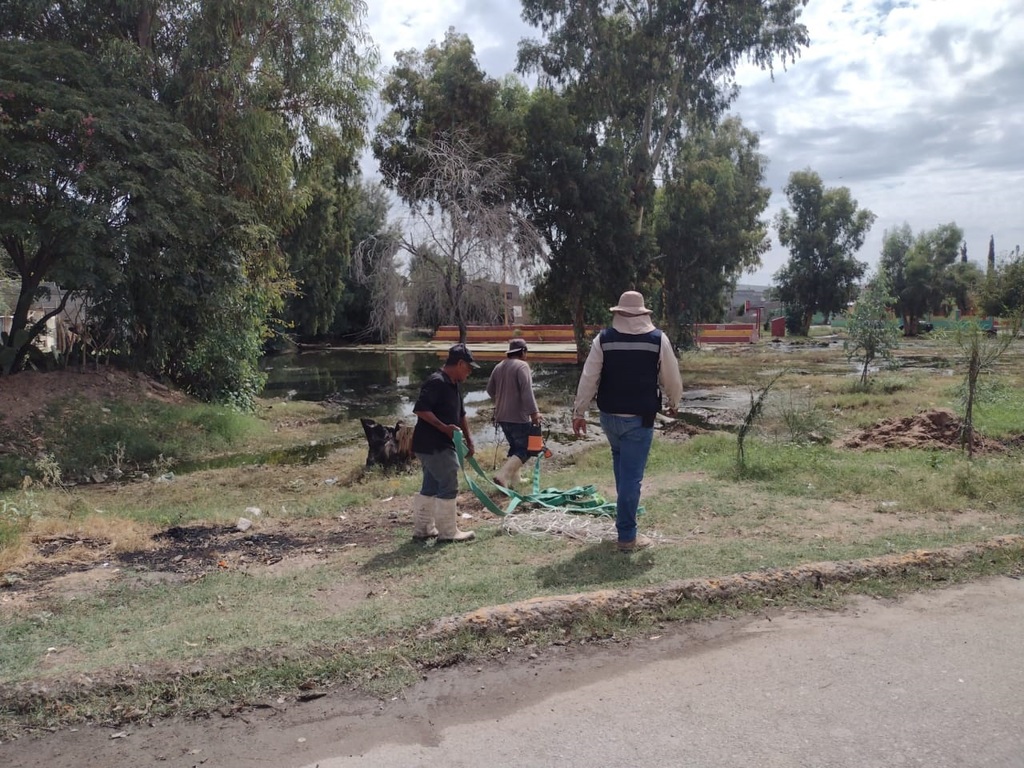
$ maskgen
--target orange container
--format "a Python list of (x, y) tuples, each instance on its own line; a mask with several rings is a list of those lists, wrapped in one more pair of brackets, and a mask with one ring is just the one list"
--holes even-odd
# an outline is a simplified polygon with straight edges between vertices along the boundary
[(540, 424), (531, 425), (527, 443), (527, 451), (529, 455), (536, 456), (544, 452), (544, 441)]

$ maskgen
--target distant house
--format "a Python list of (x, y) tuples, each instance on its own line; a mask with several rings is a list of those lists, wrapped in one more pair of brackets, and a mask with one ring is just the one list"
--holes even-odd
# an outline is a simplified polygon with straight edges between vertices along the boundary
[(729, 300), (724, 321), (731, 322), (740, 317), (747, 317), (754, 309), (761, 308), (761, 317), (762, 323), (772, 316), (781, 314), (783, 307), (782, 303), (768, 298), (772, 289), (771, 286), (761, 286), (745, 284), (738, 284)]
[[(86, 319), (86, 314), (83, 300), (73, 296), (68, 299), (62, 312), (48, 319), (45, 330), (34, 341), (35, 346), (45, 353), (54, 352), (67, 353), (77, 337), (76, 330), (83, 327)], [(65, 294), (55, 283), (43, 283), (41, 287), (47, 290), (31, 306), (28, 316), (29, 323), (35, 322), (58, 307)], [(18, 288), (16, 284), (0, 285), (0, 306), (6, 314), (0, 315), (0, 331), (5, 335), (11, 332), (13, 325), (13, 315), (8, 313), (12, 312), (18, 300)]]
[(530, 320), (526, 313), (519, 286), (509, 283), (503, 283), (484, 281), (484, 284), (502, 296), (503, 304), (500, 310), (500, 317), (496, 319), (502, 325), (510, 326), (520, 324), (528, 324)]

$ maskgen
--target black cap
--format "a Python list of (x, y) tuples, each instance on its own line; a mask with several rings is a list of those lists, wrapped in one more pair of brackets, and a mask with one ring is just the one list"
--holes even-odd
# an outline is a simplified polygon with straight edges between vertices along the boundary
[(461, 361), (467, 362), (471, 367), (475, 369), (480, 367), (473, 357), (470, 351), (465, 344), (460, 343), (452, 346), (449, 350), (446, 365), (451, 365)]

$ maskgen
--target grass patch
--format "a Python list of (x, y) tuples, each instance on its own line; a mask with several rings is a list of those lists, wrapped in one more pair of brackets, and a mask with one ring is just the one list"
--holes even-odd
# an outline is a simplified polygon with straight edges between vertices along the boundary
[[(956, 450), (850, 451), (810, 439), (935, 407), (956, 407), (956, 378), (907, 366), (879, 376), (867, 391), (854, 391), (840, 350), (809, 345), (784, 355), (762, 348), (684, 354), (682, 365), (688, 388), (756, 387), (768, 370), (790, 370), (777, 386), (784, 407), (766, 409), (760, 434), (748, 436), (744, 468), (736, 468), (736, 435), (720, 432), (654, 442), (645, 479), (641, 528), (660, 539), (655, 549), (622, 558), (602, 544), (503, 534), (494, 518), (462, 498), (479, 538), (467, 547), (412, 544), (408, 499), (420, 487), (419, 471), (393, 474), (364, 470), (365, 448), (358, 422), (331, 420), (317, 404), (264, 402), (253, 416), (204, 406), (74, 404), (82, 409), (51, 414), (47, 447), (65, 468), (135, 463), (143, 455), (180, 459), (332, 441), (326, 455), (312, 463), (247, 463), (174, 475), (173, 479), (69, 488), (32, 486), (0, 493), (0, 569), (25, 585), (34, 565), (71, 564), (66, 580), (0, 616), (0, 689), (35, 680), (58, 681), (89, 674), (98, 682), (54, 701), (22, 699), (1, 716), (8, 728), (89, 719), (119, 722), (136, 710), (148, 717), (251, 703), (296, 687), (346, 685), (391, 694), (428, 669), (538, 643), (628, 636), (654, 622), (705, 618), (775, 605), (831, 607), (851, 593), (888, 594), (1020, 567), (1020, 559), (998, 554), (952, 569), (709, 604), (685, 602), (652, 615), (583, 615), (569, 625), (491, 638), (467, 634), (430, 641), (420, 631), (441, 617), (538, 596), (620, 587), (639, 588), (683, 578), (708, 578), (828, 560), (846, 560), (974, 542), (1024, 530), (1020, 452), (978, 454), (972, 462)], [(175, 576), (172, 567), (124, 567), (117, 578), (90, 588), (86, 566), (154, 548), (152, 535), (178, 525), (228, 529), (253, 506), (262, 510), (247, 544), (236, 534), (232, 550), (198, 549), (185, 555), (213, 565), (199, 576)], [(544, 487), (592, 486), (614, 499), (610, 451), (602, 440), (544, 465)], [(1007, 366), (994, 375), (975, 423), (987, 434), (1018, 438), (1024, 425), (1019, 369)], [(246, 555), (269, 531), (281, 536), (309, 533), (309, 540), (270, 564)], [(546, 421), (555, 446), (571, 442), (563, 413)], [(495, 447), (480, 445), (480, 457), (489, 461)], [(924, 349), (929, 361), (939, 356), (935, 344)], [(159, 675), (165, 669), (198, 673)]]
[(122, 402), (73, 400), (52, 404), (42, 421), (42, 435), (66, 477), (79, 477), (96, 470), (102, 471), (168, 467), (177, 462), (215, 454), (239, 445), (244, 440), (264, 431), (265, 423), (254, 417), (225, 407), (199, 404), (179, 405), (156, 401), (128, 403)]

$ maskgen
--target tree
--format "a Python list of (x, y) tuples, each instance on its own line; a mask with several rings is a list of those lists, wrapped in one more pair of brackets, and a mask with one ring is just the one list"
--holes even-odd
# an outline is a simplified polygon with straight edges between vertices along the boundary
[(570, 100), (546, 88), (534, 91), (523, 119), (523, 153), (517, 168), (518, 196), (523, 206), (530, 211), (530, 220), (543, 235), (548, 253), (548, 269), (535, 286), (533, 308), (542, 322), (563, 323), (569, 318), (574, 326), (578, 360), (582, 362), (587, 355), (586, 325), (607, 320), (607, 311), (624, 288), (637, 285), (639, 255), (653, 253), (653, 241), (637, 235), (633, 227), (629, 191), (621, 173), (621, 154), (613, 144), (601, 144), (588, 127), (572, 113)]
[(948, 267), (946, 276), (947, 294), (947, 301), (951, 306), (955, 306), (961, 315), (973, 313), (977, 293), (984, 280), (984, 275), (976, 264), (962, 259)]
[(997, 316), (1017, 314), (1024, 312), (1024, 262), (1019, 255), (993, 268), (986, 277), (980, 288), (979, 306), (984, 315)]
[[(181, 204), (188, 190), (178, 192), (189, 173), (164, 173), (181, 160), (182, 144), (169, 141), (159, 164), (140, 156), (136, 163), (145, 180), (119, 199), (118, 223), (130, 223), (103, 263), (84, 254), (76, 283), (89, 291), (96, 320), (115, 327), (137, 366), (168, 375), (202, 397), (228, 397), (244, 405), (261, 386), (257, 362), (270, 320), (291, 285), (279, 240), (310, 196), (292, 173), (316, 143), (314, 135), (332, 131), (352, 160), (361, 142), (375, 58), (363, 45), (362, 4), (339, 0), (214, 0), (201, 3), (128, 1), (115, 3), (8, 3), (0, 7), (0, 36), (43, 53), (60, 44), (87, 54), (86, 67), (103, 66), (112, 83), (124, 82), (128, 93), (111, 117), (125, 123), (157, 104), (201, 152), (201, 164), (213, 187), (196, 173), (193, 198), (207, 203), (200, 212)], [(197, 212), (179, 240), (153, 229), (168, 224), (160, 210)], [(115, 145), (122, 155), (135, 149), (132, 135)], [(100, 275), (99, 266), (115, 264), (112, 274)], [(119, 189), (116, 178), (107, 187)]]
[(634, 3), (617, 0), (523, 0), (523, 19), (544, 33), (544, 41), (529, 40), (519, 43), (519, 70), (538, 73), (543, 80), (564, 89), (573, 102), (576, 115), (584, 116), (602, 142), (619, 148), (623, 178), (630, 192), (633, 223), (638, 233), (643, 230), (644, 213), (653, 199), (653, 176), (665, 158), (675, 156), (686, 126), (720, 115), (736, 95), (735, 70), (744, 58), (768, 70), (792, 60), (808, 42), (807, 28), (797, 22), (806, 0), (736, 0), (726, 3), (695, 3), (684, 0), (643, 0)]
[(204, 153), (188, 131), (163, 107), (142, 96), (113, 69), (66, 44), (2, 40), (0, 44), (0, 194), (0, 243), (20, 284), (11, 333), (5, 338), (2, 373), (20, 371), (33, 339), (63, 306), (30, 324), (27, 317), (44, 281), (56, 281), (70, 291), (96, 293), (122, 280), (123, 263), (130, 248), (144, 241), (160, 248), (200, 248), (210, 238), (205, 212), (219, 206)]
[(492, 282), (496, 302), (504, 302), (501, 283), (516, 263), (529, 264), (540, 251), (540, 237), (534, 228), (515, 208), (512, 202), (511, 160), (501, 157), (486, 157), (466, 141), (442, 139), (422, 145), (418, 150), (425, 156), (421, 166), (425, 170), (411, 187), (412, 199), (422, 201), (411, 205), (411, 223), (400, 245), (412, 257), (420, 260), (425, 279), (460, 330), (460, 341), (465, 341), (468, 322), (466, 298), (481, 285)]
[(470, 39), (449, 29), (441, 46), (433, 43), (421, 54), (416, 51), (401, 52), (398, 65), (390, 72), (381, 96), (389, 108), (371, 143), (386, 185), (397, 192), (410, 209), (409, 225), (400, 246), (412, 257), (417, 269), (412, 304), (430, 317), (449, 318), (458, 326), (463, 340), (471, 306), (479, 302), (481, 290), (495, 308), (505, 305), (501, 285), (529, 273), (540, 250), (539, 235), (515, 205), (515, 189), (511, 170), (516, 158), (506, 152), (516, 145), (519, 106), (528, 94), (514, 79), (501, 84), (480, 71)]
[(664, 294), (664, 326), (676, 343), (688, 343), (687, 329), (697, 322), (714, 322), (720, 318), (726, 293), (732, 291), (739, 273), (760, 264), (760, 257), (770, 246), (766, 224), (759, 218), (769, 203), (770, 189), (763, 185), (766, 160), (758, 151), (758, 136), (743, 127), (739, 119), (732, 117), (716, 127), (694, 131), (686, 140), (673, 164), (672, 171), (656, 198), (654, 225), (660, 255), (657, 265)]
[(848, 359), (858, 358), (862, 365), (860, 384), (862, 388), (867, 386), (869, 368), (876, 359), (891, 360), (893, 351), (898, 347), (899, 331), (889, 309), (894, 301), (885, 274), (879, 272), (862, 290), (853, 308), (847, 315), (847, 338), (844, 342), (844, 349)]
[(331, 131), (322, 136), (317, 131), (309, 157), (296, 164), (295, 179), (301, 194), (292, 221), (283, 234), (281, 243), (288, 260), (288, 271), (296, 283), (295, 290), (286, 303), (285, 320), (301, 338), (320, 338), (329, 332), (345, 292), (344, 276), (351, 264), (353, 245), (353, 225), (351, 214), (359, 202), (358, 172), (348, 149), (339, 143)]
[(432, 43), (421, 53), (413, 49), (397, 53), (397, 65), (388, 73), (380, 98), (388, 107), (388, 111), (378, 126), (371, 145), (386, 184), (406, 203), (418, 203), (422, 188), (418, 181), (431, 173), (428, 155), (421, 151), (422, 147), (444, 141), (455, 142), (456, 137), (473, 145), (479, 154), (491, 157), (507, 154), (512, 146), (506, 123), (499, 118), (501, 83), (485, 75), (477, 63), (473, 44), (468, 37), (450, 28), (441, 44)]
[(954, 270), (963, 233), (953, 222), (913, 235), (908, 224), (884, 233), (879, 269), (887, 275), (895, 300), (894, 309), (902, 317), (904, 336), (912, 336), (918, 333), (920, 319), (927, 313), (938, 311), (945, 298), (957, 295), (957, 275), (964, 281), (970, 280), (969, 272), (958, 272)]
[(856, 295), (858, 282), (866, 272), (866, 264), (854, 258), (876, 217), (868, 209), (859, 209), (847, 187), (825, 188), (819, 174), (809, 169), (791, 173), (785, 192), (792, 210), (783, 209), (775, 219), (780, 243), (791, 251), (789, 261), (774, 275), (779, 299), (789, 307), (800, 308), (800, 334), (807, 336), (814, 313), (821, 312), (827, 317), (844, 310)]
[(389, 203), (384, 188), (379, 185), (364, 184), (361, 188), (358, 203), (351, 212), (353, 228), (353, 238), (356, 243), (354, 262), (345, 279), (345, 296), (336, 311), (332, 334), (380, 342), (392, 342), (398, 335), (398, 307), (407, 283), (397, 270), (396, 259), (401, 247), (401, 233), (395, 225), (388, 222)]
[(967, 448), (969, 458), (973, 458), (974, 440), (974, 430), (973, 417), (978, 400), (978, 387), (981, 375), (991, 370), (996, 362), (1017, 339), (1021, 329), (1022, 317), (1020, 311), (1010, 315), (1008, 325), (1000, 334), (990, 333), (975, 320), (963, 321), (956, 326), (954, 342), (959, 350), (965, 370), (962, 404), (964, 416), (961, 434), (961, 447)]

